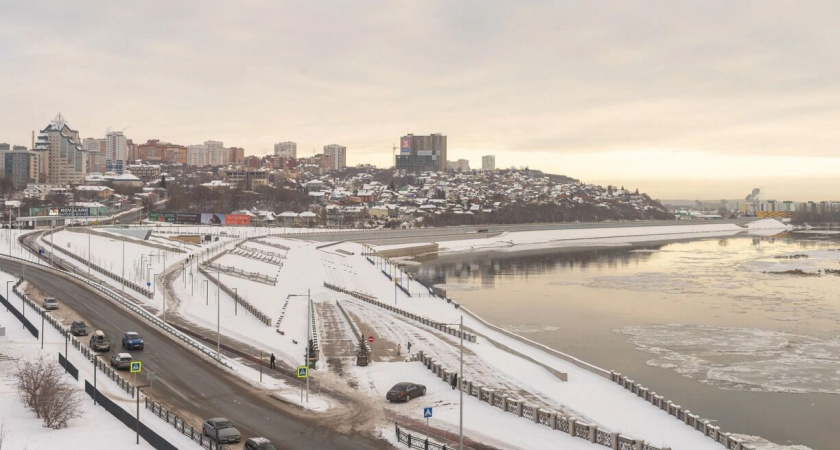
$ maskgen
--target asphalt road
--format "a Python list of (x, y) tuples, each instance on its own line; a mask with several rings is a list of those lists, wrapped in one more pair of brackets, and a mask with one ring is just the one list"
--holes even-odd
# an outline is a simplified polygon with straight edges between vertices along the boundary
[[(389, 448), (385, 443), (368, 436), (350, 436), (334, 432), (314, 419), (305, 419), (294, 416), (280, 409), (289, 407), (254, 390), (234, 376), (227, 373), (178, 344), (157, 330), (97, 293), (40, 268), (27, 267), (26, 278), (38, 288), (72, 308), (84, 318), (92, 328), (103, 330), (112, 342), (113, 351), (119, 352), (121, 335), (126, 331), (136, 331), (144, 337), (145, 350), (130, 352), (134, 358), (142, 361), (144, 370), (155, 371), (155, 379), (151, 395), (177, 408), (192, 412), (201, 418), (226, 417), (235, 423), (245, 438), (259, 436), (267, 437), (280, 448), (297, 449), (375, 449)], [(19, 275), (21, 270), (21, 263), (0, 259), (0, 270)]]

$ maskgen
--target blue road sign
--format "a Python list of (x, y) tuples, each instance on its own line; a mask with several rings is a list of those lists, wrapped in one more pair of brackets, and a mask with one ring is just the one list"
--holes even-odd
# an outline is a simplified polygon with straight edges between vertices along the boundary
[(148, 288), (149, 287), (151, 286), (151, 282), (147, 282), (146, 284)]
[(431, 418), (433, 415), (433, 408), (431, 407), (425, 407), (423, 413), (424, 418)]
[(300, 378), (304, 378), (308, 377), (308, 368), (305, 366), (299, 366), (301, 367), (297, 367), (297, 377)]
[(130, 365), (130, 372), (133, 373), (137, 373), (141, 371), (141, 362), (139, 361), (132, 361)]

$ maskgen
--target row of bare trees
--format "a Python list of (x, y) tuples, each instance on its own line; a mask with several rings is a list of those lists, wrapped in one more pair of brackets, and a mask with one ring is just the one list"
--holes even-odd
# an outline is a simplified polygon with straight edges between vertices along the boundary
[(33, 361), (23, 361), (19, 362), (12, 377), (18, 391), (19, 398), (24, 407), (35, 413), (38, 418), (43, 420), (43, 426), (55, 429), (66, 427), (69, 421), (82, 416), (82, 399), (75, 385), (63, 376), (63, 370), (55, 364), (49, 362), (42, 357)]

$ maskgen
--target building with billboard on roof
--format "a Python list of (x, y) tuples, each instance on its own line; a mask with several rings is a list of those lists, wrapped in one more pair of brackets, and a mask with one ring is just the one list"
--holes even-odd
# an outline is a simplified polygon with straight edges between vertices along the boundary
[(440, 134), (433, 134), (426, 136), (416, 136), (411, 134), (401, 137), (399, 152), (396, 156), (395, 167), (409, 172), (440, 171), (446, 170), (447, 166), (447, 136)]

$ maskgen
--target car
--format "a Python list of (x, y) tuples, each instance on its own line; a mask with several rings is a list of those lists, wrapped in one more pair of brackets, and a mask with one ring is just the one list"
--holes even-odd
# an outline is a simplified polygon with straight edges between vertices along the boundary
[(232, 422), (224, 418), (211, 418), (203, 423), (202, 433), (221, 444), (233, 442), (239, 442), (241, 438), (241, 434), (238, 429), (236, 429)]
[(138, 333), (134, 332), (126, 332), (122, 339), (122, 347), (126, 349), (135, 349), (144, 350), (144, 342), (142, 337)]
[(395, 385), (387, 392), (386, 397), (390, 402), (401, 401), (407, 402), (414, 398), (425, 395), (426, 391), (426, 387), (423, 385), (406, 382), (402, 382)]
[(262, 437), (248, 438), (244, 446), (244, 450), (277, 450), (277, 447), (272, 444), (268, 439)]
[(74, 321), (71, 323), (70, 332), (75, 336), (84, 336), (88, 334), (88, 329), (86, 323), (83, 321)]
[(119, 370), (128, 370), (133, 359), (131, 355), (127, 353), (117, 353), (112, 356), (110, 362), (111, 366), (112, 366)]
[(97, 351), (103, 351), (105, 352), (110, 351), (111, 345), (107, 339), (103, 331), (97, 330), (91, 335), (90, 342), (90, 346), (92, 350)]
[(52, 297), (48, 297), (44, 299), (43, 304), (43, 308), (46, 310), (56, 310), (60, 307), (59, 306), (58, 300)]
[(481, 228), (483, 229), (479, 229), (478, 228), (477, 233), (488, 233), (489, 231), (489, 229), (485, 228)]

